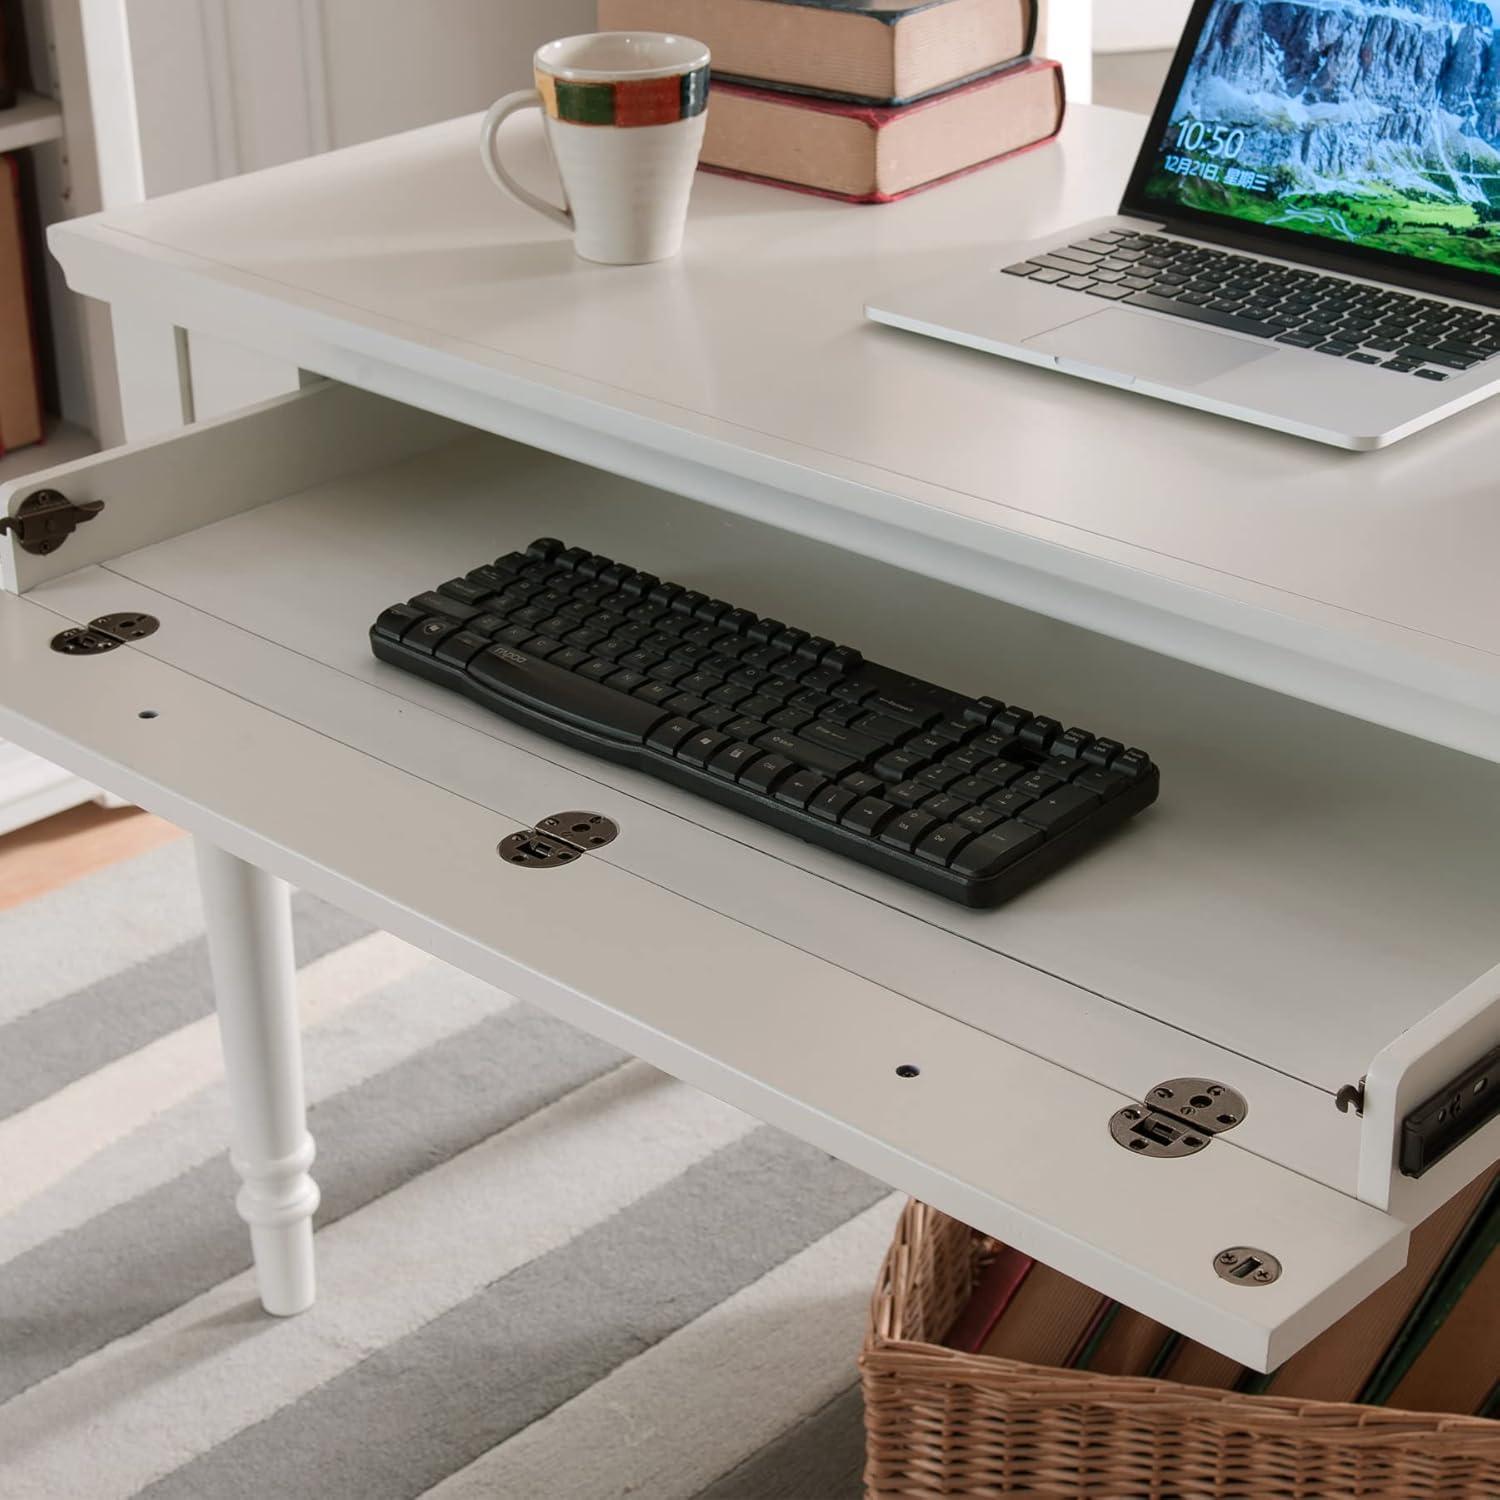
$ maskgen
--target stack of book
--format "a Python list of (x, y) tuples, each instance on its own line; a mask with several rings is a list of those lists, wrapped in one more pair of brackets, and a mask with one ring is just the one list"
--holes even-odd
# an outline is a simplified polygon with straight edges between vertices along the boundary
[(1065, 103), (1061, 69), (1055, 62), (1030, 56), (1037, 25), (1038, 0), (598, 0), (601, 29), (679, 31), (707, 43), (712, 56), (713, 84), (701, 162), (704, 168), (859, 202), (891, 201), (1051, 139), (1060, 127)]
[(1443, 1205), (1413, 1231), (1406, 1268), (1269, 1375), (1257, 1374), (1007, 1247), (989, 1264), (946, 1341), (950, 1347), (1038, 1364), (1083, 1369), (1102, 1374), (1146, 1376), (1251, 1394), (1380, 1405), (1416, 1411), (1500, 1417), (1500, 1170), (1495, 1168)]

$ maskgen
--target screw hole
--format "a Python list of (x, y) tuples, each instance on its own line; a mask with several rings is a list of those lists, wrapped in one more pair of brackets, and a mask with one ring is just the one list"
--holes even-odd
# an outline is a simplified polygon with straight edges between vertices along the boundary
[(1196, 1148), (1202, 1145), (1201, 1139), (1193, 1136), (1189, 1136), (1185, 1138), (1185, 1145), (1191, 1148)]
[(905, 1079), (914, 1078), (920, 1075), (920, 1067), (910, 1064), (904, 1064), (898, 1066), (895, 1070), (897, 1076)]
[(1225, 1113), (1217, 1116), (1218, 1123), (1225, 1125), (1229, 1125), (1235, 1122), (1235, 1115)]
[(581, 822), (572, 825), (571, 831), (578, 833), (588, 832), (591, 827), (593, 826), (591, 822)]
[(602, 845), (608, 841), (602, 836), (595, 836), (590, 839), (590, 843), (593, 845)]
[(1172, 1097), (1172, 1092), (1169, 1088), (1159, 1087), (1153, 1091), (1156, 1097), (1164, 1099), (1168, 1099)]
[(1191, 1097), (1189, 1102), (1196, 1108), (1206, 1108), (1211, 1105), (1212, 1100), (1209, 1096), (1200, 1094)]
[(1473, 1091), (1476, 1095), (1482, 1093), (1488, 1085), (1489, 1081), (1487, 1077), (1482, 1077), (1473, 1084)]
[(1129, 1148), (1138, 1151), (1146, 1149), (1146, 1142), (1137, 1139), (1129, 1142)]
[(137, 717), (144, 720), (151, 720), (158, 717), (158, 711), (152, 709), (140, 710)]

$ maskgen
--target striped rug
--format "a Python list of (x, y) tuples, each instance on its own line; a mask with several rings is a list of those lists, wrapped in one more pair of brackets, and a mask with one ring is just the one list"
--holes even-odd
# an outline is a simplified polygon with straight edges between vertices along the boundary
[(863, 1449), (853, 1362), (872, 1281), (900, 1204), (882, 1185), (303, 894), (295, 899), (307, 1074), (323, 1204), (318, 1216), (319, 1303), (303, 1317), (277, 1321), (258, 1310), (226, 1152), (226, 1106), (189, 845), (183, 839), (0, 913), (0, 1496), (5, 1500), (283, 1500), (488, 1500), (492, 1497), (689, 1500), (853, 1500)]

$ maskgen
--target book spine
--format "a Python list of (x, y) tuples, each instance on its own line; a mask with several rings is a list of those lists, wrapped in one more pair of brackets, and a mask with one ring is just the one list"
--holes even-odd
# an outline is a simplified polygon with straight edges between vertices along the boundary
[(866, 194), (848, 194), (804, 184), (794, 183), (741, 170), (700, 163), (700, 171), (779, 188), (808, 195), (857, 204), (891, 204), (968, 176), (1001, 162), (1016, 158), (1047, 145), (1055, 139), (1061, 127), (1061, 116), (1058, 125), (1047, 135), (1017, 148), (974, 163), (895, 194), (874, 193)]

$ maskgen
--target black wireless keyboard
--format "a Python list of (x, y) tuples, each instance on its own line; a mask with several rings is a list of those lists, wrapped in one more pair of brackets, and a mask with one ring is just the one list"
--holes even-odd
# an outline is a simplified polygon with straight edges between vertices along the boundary
[(859, 651), (546, 537), (383, 611), (370, 631), (376, 657), (458, 690), (497, 713), (567, 743), (635, 767), (906, 881), (976, 908), (997, 905), (1063, 864), (1158, 796), (1159, 772), (1144, 752), (989, 697), (971, 698), (864, 660)]

